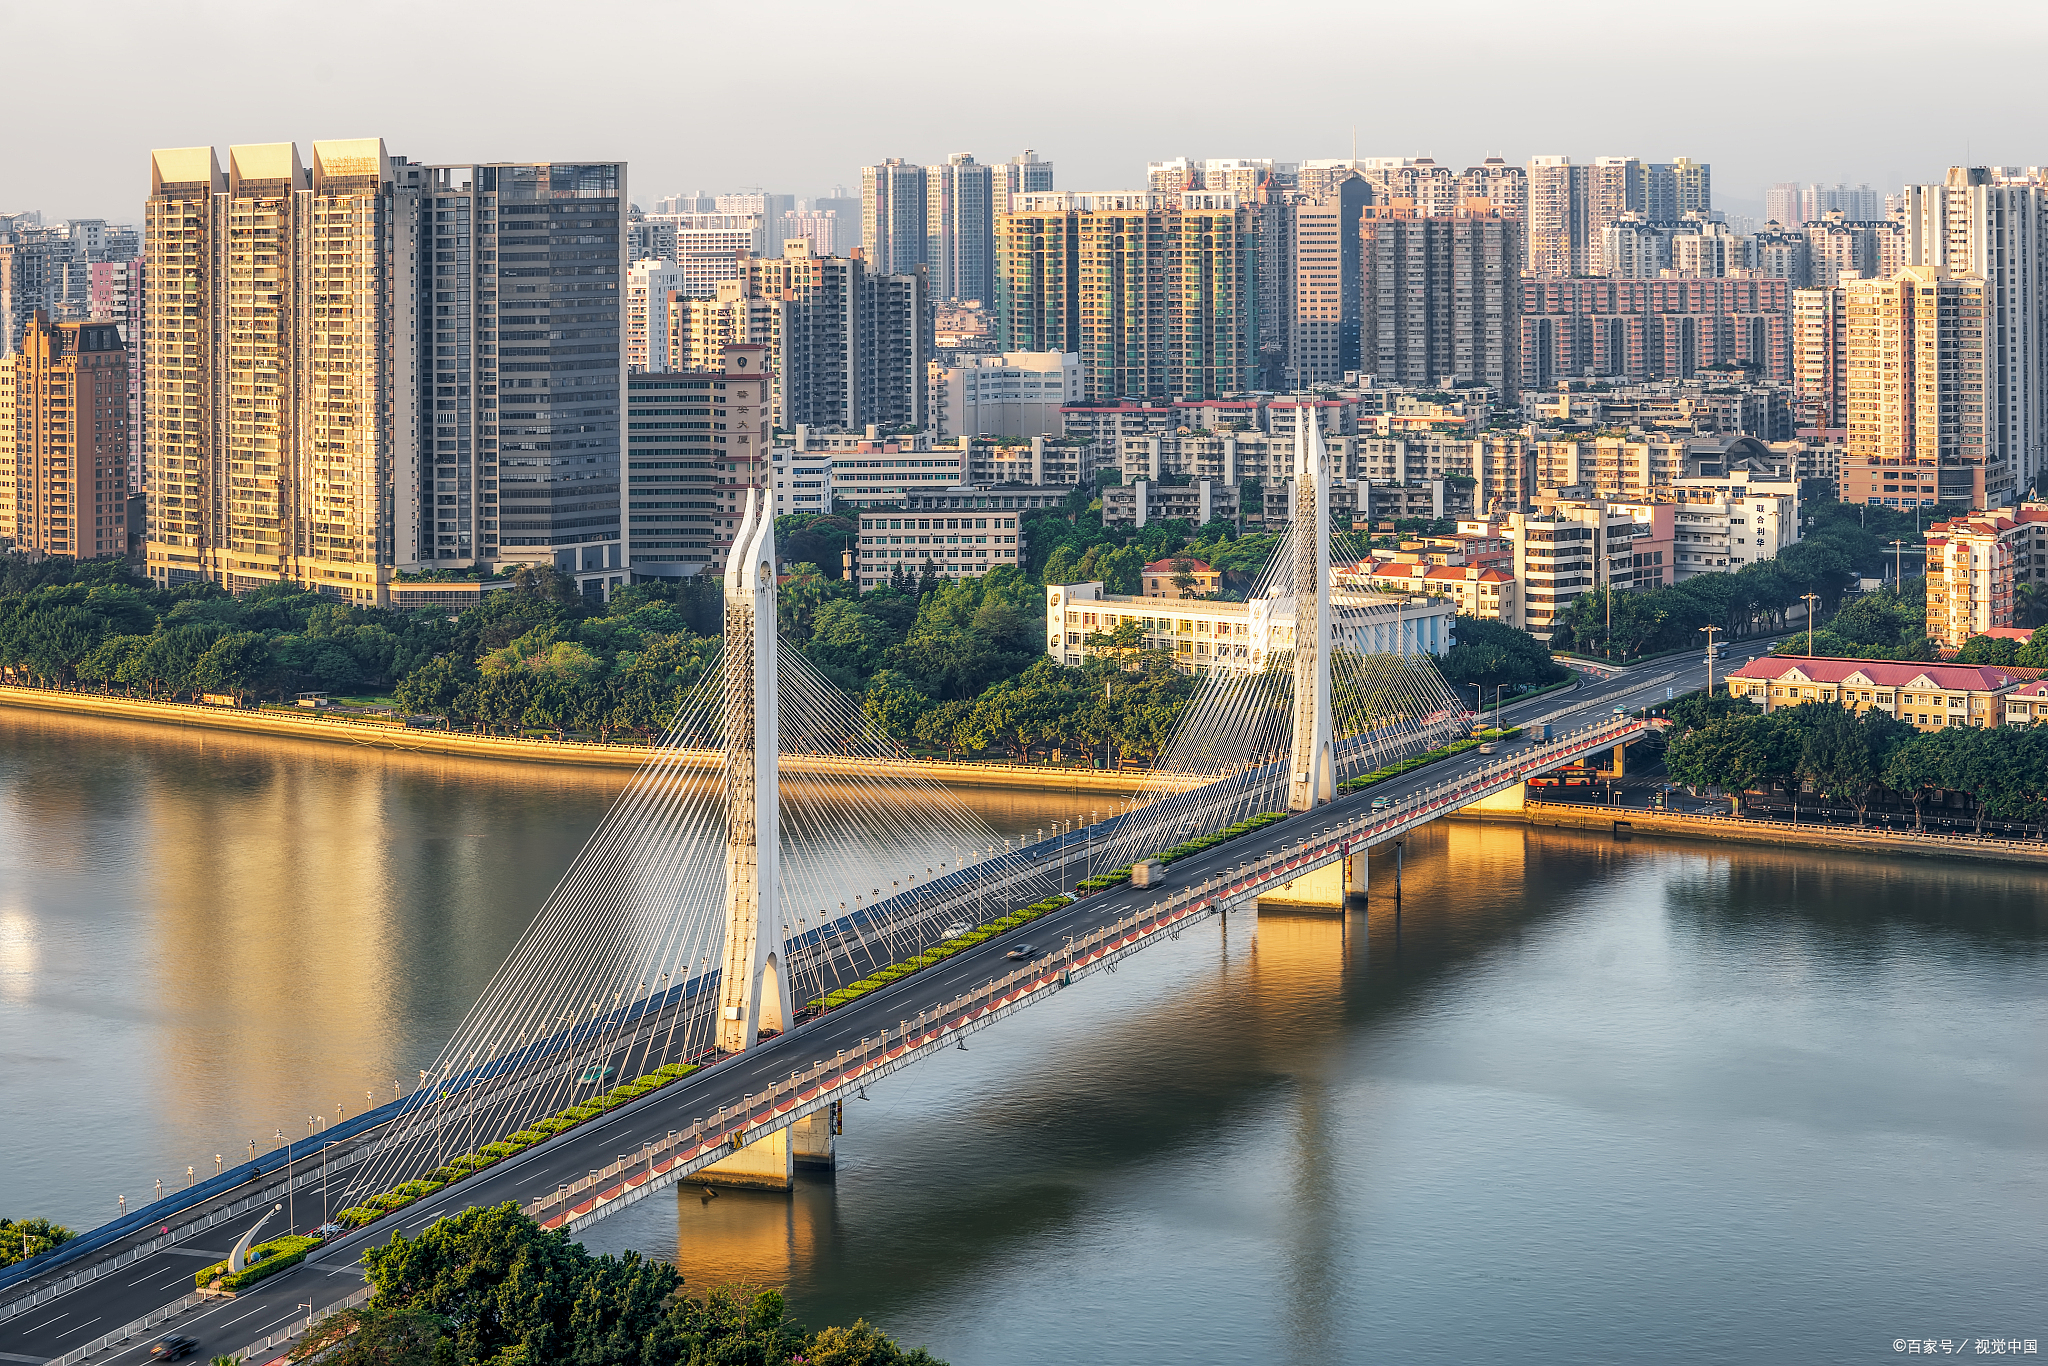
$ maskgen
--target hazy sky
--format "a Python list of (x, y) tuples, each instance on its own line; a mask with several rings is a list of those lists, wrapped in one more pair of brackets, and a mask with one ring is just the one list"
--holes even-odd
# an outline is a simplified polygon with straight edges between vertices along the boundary
[(1034, 147), (1067, 189), (1139, 186), (1147, 160), (1176, 156), (1319, 157), (1361, 155), (1429, 155), (1458, 166), (1490, 154), (1690, 156), (1713, 163), (1717, 204), (1743, 211), (1775, 180), (1867, 181), (1884, 191), (1958, 162), (2048, 162), (2038, 75), (2048, 4), (1965, 0), (1933, 10), (1892, 1), (1726, 0), (1691, 6), (1582, 0), (1310, 4), (1297, 0), (976, 4), (965, 0), (900, 0), (896, 5), (581, 3), (253, 3), (249, 0), (123, 0), (84, 9), (20, 2), (7, 11), (9, 117), (0, 150), (0, 210), (40, 208), (48, 215), (138, 219), (151, 147), (382, 136), (391, 150), (422, 161), (628, 159), (634, 200), (756, 184), (809, 198), (889, 155), (932, 163), (957, 150), (994, 162)]

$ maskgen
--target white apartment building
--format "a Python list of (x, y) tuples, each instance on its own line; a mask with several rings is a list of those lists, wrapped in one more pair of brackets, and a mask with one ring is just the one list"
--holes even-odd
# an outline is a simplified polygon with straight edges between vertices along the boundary
[[(1018, 513), (984, 507), (938, 510), (923, 505), (864, 512), (859, 517), (859, 547), (856, 553), (855, 583), (861, 592), (905, 579), (915, 581), (927, 572), (949, 579), (978, 577), (997, 567), (1016, 567), (1019, 557)], [(951, 502), (986, 503), (992, 500), (983, 496), (947, 499)]]
[[(1293, 651), (1296, 607), (1291, 597), (1235, 602), (1175, 600), (1106, 593), (1101, 582), (1047, 586), (1047, 655), (1066, 666), (1078, 665), (1096, 650), (1087, 643), (1091, 634), (1110, 634), (1127, 621), (1138, 625), (1146, 650), (1169, 654), (1180, 671), (1198, 674), (1250, 674), (1263, 670), (1272, 656)], [(1366, 591), (1332, 590), (1332, 629), (1335, 648), (1367, 654), (1445, 655), (1453, 642), (1456, 605), (1445, 598), (1412, 599)]]
[(1737, 470), (1730, 474), (1687, 478), (1677, 481), (1675, 492), (1679, 502), (1674, 515), (1676, 578), (1679, 582), (1703, 573), (1732, 573), (1747, 565), (1768, 560), (1800, 538), (1799, 483), (1797, 477), (1759, 474), (1749, 470)]
[(832, 511), (831, 481), (832, 459), (825, 451), (806, 451), (800, 456), (794, 446), (777, 445), (772, 450), (771, 476), (775, 497), (776, 516), (804, 513), (824, 514)]
[(856, 508), (900, 505), (913, 493), (959, 486), (964, 480), (963, 451), (957, 447), (935, 447), (924, 433), (883, 438), (875, 425), (868, 426), (864, 434), (812, 432), (805, 424), (796, 428), (794, 459), (801, 462), (820, 456), (830, 459), (830, 506)]
[[(647, 216), (647, 222), (675, 232), (674, 262), (683, 273), (685, 297), (711, 300), (715, 295), (718, 282), (737, 278), (739, 255), (759, 256), (770, 254), (769, 219), (759, 213), (689, 213)], [(774, 252), (780, 254), (781, 242), (773, 243)]]
[[(668, 308), (669, 292), (684, 290), (684, 273), (670, 260), (642, 259), (630, 265), (626, 277), (624, 350), (627, 369), (633, 372), (660, 372), (670, 369), (668, 347), (669, 339)], [(722, 365), (722, 353), (708, 365)]]
[(1085, 395), (1085, 377), (1079, 353), (1044, 351), (960, 357), (955, 364), (932, 363), (932, 390), (939, 437), (1007, 436), (1014, 437), (1057, 436), (1064, 434), (1063, 405), (1081, 402)]
[(1081, 439), (1035, 435), (1027, 440), (958, 437), (954, 445), (967, 452), (966, 482), (976, 485), (1074, 486), (1094, 482), (1093, 445)]

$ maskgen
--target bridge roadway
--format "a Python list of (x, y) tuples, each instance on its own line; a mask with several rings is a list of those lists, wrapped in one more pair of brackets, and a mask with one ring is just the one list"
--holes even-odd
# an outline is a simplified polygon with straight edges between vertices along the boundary
[[(1003, 955), (1021, 939), (1057, 952), (1068, 939), (1104, 934), (1160, 899), (1161, 891), (1128, 887), (1083, 899), (1004, 938), (985, 943), (542, 1145), (406, 1208), (402, 1215), (332, 1243), (302, 1264), (231, 1300), (211, 1301), (121, 1345), (93, 1351), (92, 1361), (144, 1361), (154, 1337), (171, 1330), (198, 1339), (200, 1358), (239, 1350), (305, 1317), (307, 1304), (321, 1310), (361, 1287), (360, 1248), (387, 1239), (394, 1227), (412, 1235), (432, 1221), (471, 1206), (513, 1200), (532, 1208), (563, 1184), (591, 1185), (590, 1176), (627, 1156), (635, 1173), (648, 1144), (666, 1146), (673, 1131), (740, 1110), (808, 1065), (872, 1047), (879, 1033), (918, 1015), (936, 1016), (1015, 969)], [(0, 1362), (57, 1360), (180, 1296), (198, 1268), (221, 1257), (259, 1213), (259, 1208), (218, 1224), (218, 1233), (141, 1256), (129, 1268), (74, 1289), (0, 1324)], [(1526, 756), (1532, 742), (1525, 738), (1496, 759), (1470, 751), (1172, 865), (1168, 892), (1218, 879), (1243, 864), (1276, 863), (1328, 830), (1366, 818), (1375, 799), (1393, 797), (1398, 810), (1431, 791), (1474, 779), (1482, 769)], [(1613, 718), (1613, 709), (1652, 706), (1704, 684), (1705, 662), (1696, 657), (1648, 664), (1610, 678), (1582, 678), (1574, 689), (1512, 704), (1501, 710), (1506, 723), (1578, 727)], [(661, 1186), (716, 1158), (708, 1152), (667, 1172)], [(1433, 808), (1404, 823), (1404, 828), (1442, 814)], [(559, 1209), (539, 1207), (540, 1216), (558, 1223)], [(588, 1216), (567, 1221), (577, 1229)]]

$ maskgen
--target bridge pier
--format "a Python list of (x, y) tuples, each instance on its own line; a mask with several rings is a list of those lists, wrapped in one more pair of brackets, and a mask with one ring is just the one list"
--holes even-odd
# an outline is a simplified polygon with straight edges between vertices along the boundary
[(792, 1186), (794, 1169), (790, 1128), (783, 1128), (744, 1146), (730, 1156), (700, 1170), (690, 1179), (701, 1184), (731, 1188), (788, 1191)]
[(842, 1103), (834, 1100), (829, 1106), (799, 1120), (791, 1127), (792, 1159), (795, 1167), (829, 1171), (836, 1169), (836, 1137), (842, 1126)]
[(1342, 914), (1350, 898), (1364, 896), (1367, 884), (1366, 851), (1360, 850), (1258, 893), (1257, 906), (1295, 913), (1321, 911)]

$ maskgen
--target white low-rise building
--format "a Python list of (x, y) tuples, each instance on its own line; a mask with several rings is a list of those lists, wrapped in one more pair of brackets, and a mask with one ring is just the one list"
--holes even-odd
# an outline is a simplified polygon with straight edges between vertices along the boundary
[(1058, 436), (1064, 435), (1063, 405), (1080, 402), (1084, 396), (1084, 375), (1080, 353), (1047, 351), (960, 357), (955, 364), (932, 363), (932, 390), (939, 437), (1007, 436), (1011, 437)]
[(1800, 539), (1799, 482), (1795, 476), (1766, 475), (1739, 468), (1731, 473), (1679, 479), (1673, 487), (1677, 502), (1673, 517), (1675, 582), (1705, 573), (1734, 573), (1746, 565), (1768, 560)]
[[(1176, 667), (1194, 674), (1259, 672), (1276, 652), (1293, 651), (1296, 608), (1292, 597), (1258, 598), (1245, 602), (1178, 600), (1107, 593), (1099, 582), (1047, 586), (1047, 655), (1072, 666), (1103, 650), (1089, 644), (1091, 636), (1111, 636), (1125, 623), (1134, 623), (1145, 650), (1170, 654)], [(1443, 598), (1415, 598), (1359, 591), (1338, 591), (1331, 594), (1336, 648), (1367, 654), (1445, 654), (1452, 645), (1456, 605)]]

